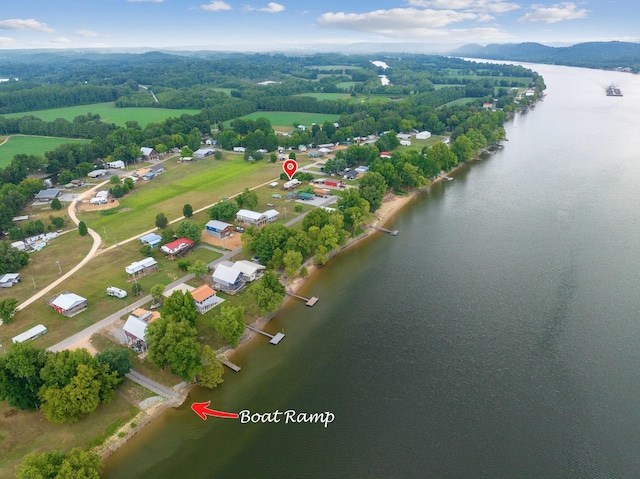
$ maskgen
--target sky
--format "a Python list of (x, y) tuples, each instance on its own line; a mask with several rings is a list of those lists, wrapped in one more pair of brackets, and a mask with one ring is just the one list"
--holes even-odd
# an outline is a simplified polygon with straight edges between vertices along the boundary
[(440, 50), (466, 44), (537, 42), (549, 45), (565, 45), (588, 41), (640, 41), (640, 3), (636, 0), (592, 0), (561, 2), (521, 0), (313, 0), (279, 0), (275, 2), (259, 0), (17, 0), (7, 1), (0, 10), (0, 49), (67, 48), (104, 48), (199, 49), (249, 51), (274, 51), (310, 49), (340, 52), (345, 45), (357, 43), (419, 43), (427, 50)]

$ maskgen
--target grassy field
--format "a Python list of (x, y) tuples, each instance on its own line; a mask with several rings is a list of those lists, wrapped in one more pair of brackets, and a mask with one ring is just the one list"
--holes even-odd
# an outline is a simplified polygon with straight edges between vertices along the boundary
[(478, 98), (467, 97), (463, 97), (447, 103), (446, 104), (440, 106), (445, 106), (445, 105), (449, 106), (462, 105), (478, 100)]
[(411, 146), (400, 146), (396, 149), (397, 151), (414, 150), (421, 151), (425, 147), (431, 146), (437, 143), (442, 141), (444, 136), (433, 135), (429, 138), (424, 140), (417, 139), (414, 137), (411, 138)]
[(358, 83), (359, 82), (351, 81), (346, 81), (344, 82), (339, 82), (335, 85), (339, 88), (345, 89), (349, 89)]
[(95, 413), (85, 417), (75, 424), (55, 424), (48, 421), (42, 412), (15, 411), (5, 402), (0, 402), (0, 417), (4, 417), (0, 423), (0, 479), (12, 478), (16, 465), (20, 463), (26, 454), (47, 452), (55, 450), (65, 452), (74, 447), (85, 447), (97, 438), (106, 436), (118, 426), (124, 424), (136, 414), (138, 410), (117, 393), (112, 402), (99, 406)]
[(463, 87), (466, 85), (462, 84), (434, 84), (434, 89), (437, 90), (448, 87)]
[(7, 141), (0, 148), (0, 169), (8, 165), (13, 157), (18, 154), (22, 154), (44, 156), (45, 151), (52, 151), (62, 144), (75, 142), (88, 143), (90, 140), (60, 138), (56, 138), (37, 136), (15, 135), (11, 135)]
[[(294, 123), (298, 123), (308, 126), (314, 123), (321, 124), (328, 120), (333, 122), (338, 120), (340, 115), (325, 114), (317, 113), (293, 112), (281, 112), (259, 111), (241, 117), (255, 120), (260, 117), (264, 117), (268, 119), (272, 126), (292, 127)], [(229, 126), (232, 120), (223, 123), (225, 126)]]
[(71, 121), (77, 116), (86, 114), (90, 112), (94, 114), (100, 114), (102, 121), (106, 123), (114, 123), (120, 126), (124, 126), (126, 121), (137, 121), (142, 128), (149, 123), (158, 122), (170, 117), (177, 117), (183, 114), (188, 114), (193, 115), (198, 114), (201, 110), (193, 109), (174, 109), (152, 108), (116, 108), (113, 102), (101, 103), (61, 108), (8, 114), (3, 116), (10, 117), (19, 117), (27, 115), (33, 115), (45, 121), (52, 121), (58, 118), (63, 118)]

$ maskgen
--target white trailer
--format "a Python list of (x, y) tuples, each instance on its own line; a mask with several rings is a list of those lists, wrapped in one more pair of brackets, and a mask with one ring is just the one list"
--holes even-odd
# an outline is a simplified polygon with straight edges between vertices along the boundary
[(34, 339), (48, 332), (47, 328), (44, 325), (40, 324), (12, 338), (13, 343), (20, 343)]
[(106, 291), (108, 295), (120, 298), (124, 298), (127, 296), (127, 292), (125, 290), (119, 289), (120, 288), (109, 286)]

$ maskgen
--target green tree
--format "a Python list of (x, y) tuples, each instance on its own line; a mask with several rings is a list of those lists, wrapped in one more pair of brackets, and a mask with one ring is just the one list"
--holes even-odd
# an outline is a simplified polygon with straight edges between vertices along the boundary
[(285, 268), (285, 273), (287, 277), (291, 279), (295, 277), (300, 267), (301, 267), (303, 258), (301, 253), (299, 251), (291, 250), (285, 253), (283, 257), (283, 261)]
[(64, 218), (60, 217), (53, 217), (51, 220), (52, 224), (57, 228), (61, 228), (63, 227), (65, 222)]
[(193, 209), (191, 205), (189, 204), (185, 204), (183, 207), (183, 214), (185, 218), (190, 218), (193, 214)]
[(296, 156), (295, 151), (294, 153), (293, 151), (289, 153), (288, 158), (294, 160), (296, 160)]
[(102, 365), (107, 365), (109, 368), (109, 372), (115, 372), (119, 378), (123, 378), (131, 370), (132, 366), (129, 356), (129, 350), (124, 347), (111, 346), (113, 347), (108, 347), (96, 355), (97, 362)]
[(209, 265), (203, 261), (198, 259), (193, 262), (188, 268), (188, 272), (194, 274), (196, 278), (200, 278), (204, 276), (209, 273)]
[(316, 251), (314, 259), (314, 264), (321, 266), (325, 264), (328, 260), (327, 252), (327, 248), (323, 245), (319, 245), (316, 249)]
[(131, 291), (134, 297), (135, 296), (139, 296), (142, 292), (142, 288), (138, 281), (136, 280), (132, 283), (131, 287)]
[(360, 181), (359, 189), (361, 197), (369, 203), (371, 212), (376, 211), (381, 206), (387, 186), (384, 177), (378, 173), (374, 172), (369, 172), (364, 175)]
[(186, 321), (193, 326), (199, 314), (194, 302), (193, 298), (189, 292), (185, 293), (179, 290), (173, 292), (169, 297), (165, 299), (162, 308), (162, 316), (171, 317), (175, 321)]
[(84, 221), (80, 221), (78, 225), (78, 229), (79, 235), (84, 236), (86, 236), (88, 232), (88, 230), (87, 226)]
[(284, 299), (285, 295), (285, 288), (276, 273), (272, 271), (266, 271), (260, 281), (252, 286), (251, 291), (257, 303), (261, 314), (266, 314), (276, 311)]
[(17, 312), (18, 300), (14, 298), (8, 298), (0, 300), (0, 320), (5, 324), (10, 323), (13, 317)]
[(99, 455), (93, 452), (83, 450), (79, 448), (73, 448), (67, 453), (61, 453), (56, 451), (43, 453), (39, 454), (31, 453), (25, 456), (22, 463), (16, 469), (16, 479), (99, 479), (102, 468), (102, 463)]
[(128, 177), (124, 179), (123, 185), (126, 189), (127, 187), (129, 191), (133, 190), (135, 186), (135, 184), (132, 178)]
[(54, 210), (60, 210), (62, 207), (62, 205), (59, 199), (57, 198), (53, 198), (53, 199), (51, 202), (51, 208)]
[(188, 146), (184, 146), (181, 150), (181, 157), (192, 157), (193, 155), (193, 149)]
[(200, 239), (202, 230), (202, 227), (195, 223), (185, 220), (179, 224), (175, 234), (179, 237), (184, 237), (189, 239), (197, 243)]
[(156, 215), (155, 222), (155, 226), (160, 229), (164, 229), (168, 224), (168, 220), (165, 214), (161, 212)]
[(161, 283), (160, 283), (151, 287), (149, 293), (152, 297), (154, 303), (157, 304), (163, 303), (162, 302), (164, 298), (163, 294), (165, 290), (165, 285)]
[(16, 407), (20, 409), (36, 410), (40, 407), (41, 401), (38, 393), (44, 382), (40, 376), (40, 372), (46, 363), (47, 356), (51, 354), (28, 343), (19, 343), (11, 346), (6, 354), (0, 356), (0, 399), (7, 401), (11, 407)]
[(451, 145), (451, 150), (455, 155), (458, 161), (459, 162), (463, 162), (468, 161), (472, 159), (474, 155), (474, 148), (472, 142), (466, 135), (462, 134), (463, 135), (458, 136), (455, 140)]
[(223, 382), (224, 369), (222, 363), (218, 361), (216, 353), (209, 345), (205, 345), (202, 350), (201, 357), (202, 368), (198, 376), (199, 383), (200, 385), (211, 389), (216, 387)]
[[(175, 233), (171, 228), (168, 227), (160, 231), (161, 239), (161, 244), (163, 245), (172, 241), (176, 238)], [(150, 246), (149, 249), (151, 250)], [(145, 245), (148, 246), (150, 245)]]
[(222, 151), (218, 150), (217, 149), (214, 153), (214, 158), (217, 160), (221, 160), (223, 158), (223, 154)]
[(190, 381), (200, 372), (200, 362), (199, 345), (196, 339), (198, 330), (187, 320), (177, 320), (172, 317), (164, 315), (147, 327), (145, 339), (148, 345), (148, 357), (153, 363), (162, 368), (170, 367), (172, 372)]
[(252, 210), (256, 208), (259, 202), (257, 195), (254, 191), (252, 191), (245, 187), (244, 192), (237, 196), (236, 197), (236, 202), (239, 208), (242, 208)]
[(8, 238), (14, 241), (19, 240), (23, 240), (24, 236), (23, 232), (19, 227), (15, 226), (8, 230)]
[(228, 342), (233, 348), (237, 347), (240, 338), (244, 332), (245, 328), (244, 315), (244, 307), (240, 306), (222, 306), (219, 314), (214, 319), (214, 327), (219, 336)]
[(237, 205), (230, 201), (223, 201), (216, 204), (209, 209), (209, 217), (213, 220), (217, 220), (225, 222), (229, 222), (234, 221), (239, 208)]
[(113, 175), (109, 178), (109, 182), (114, 185), (120, 184), (120, 179), (118, 175)]

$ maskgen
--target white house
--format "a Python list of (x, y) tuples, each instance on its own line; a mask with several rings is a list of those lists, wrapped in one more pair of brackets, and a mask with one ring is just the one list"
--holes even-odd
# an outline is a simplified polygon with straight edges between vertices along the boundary
[(261, 271), (267, 268), (263, 265), (259, 264), (249, 261), (243, 260), (234, 262), (232, 267), (237, 270), (241, 271), (243, 278), (247, 282), (251, 282), (257, 279)]
[(123, 328), (128, 341), (131, 344), (135, 344), (139, 346), (143, 349), (146, 349), (146, 342), (145, 337), (148, 324), (144, 321), (140, 319), (133, 315), (129, 315), (129, 316)]
[(225, 300), (218, 297), (215, 292), (212, 288), (205, 284), (198, 287), (191, 291), (191, 294), (194, 300), (196, 307), (200, 313), (200, 314), (204, 314)]
[(193, 157), (200, 159), (210, 156), (214, 154), (216, 150), (212, 148), (201, 148), (193, 152)]
[(258, 227), (265, 225), (267, 222), (267, 217), (262, 213), (257, 212), (250, 210), (242, 209), (237, 212), (236, 217), (237, 222)]
[(143, 260), (131, 263), (129, 266), (125, 267), (125, 271), (130, 275), (134, 275), (138, 274), (142, 275), (146, 274), (151, 271), (157, 269), (157, 262), (153, 257), (148, 257)]
[(271, 209), (266, 211), (262, 214), (267, 217), (266, 218), (267, 223), (271, 223), (275, 221), (279, 218), (280, 214), (277, 210), (273, 209)]
[(416, 139), (427, 139), (431, 137), (431, 133), (428, 131), (422, 131), (416, 134)]
[(195, 242), (187, 238), (180, 238), (161, 246), (161, 250), (165, 253), (170, 256), (176, 256), (184, 253), (195, 244), (193, 243)]

